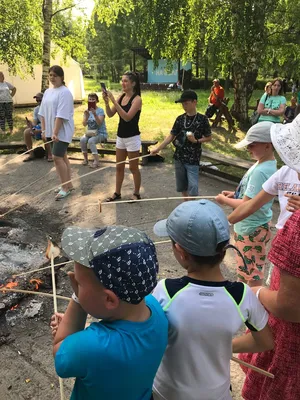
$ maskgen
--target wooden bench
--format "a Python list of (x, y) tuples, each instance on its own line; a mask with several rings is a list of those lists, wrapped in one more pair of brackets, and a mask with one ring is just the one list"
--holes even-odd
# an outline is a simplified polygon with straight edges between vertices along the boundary
[[(213, 161), (212, 166), (222, 165), (236, 167), (240, 168), (246, 171), (254, 164), (254, 162), (246, 160), (236, 157), (232, 157), (228, 156), (208, 150), (202, 150), (202, 157), (208, 158), (208, 159)], [(201, 165), (200, 169), (204, 172), (227, 179), (237, 182), (240, 182), (240, 178), (223, 171), (218, 170), (210, 168), (210, 166), (203, 166)]]
[[(145, 140), (141, 142), (141, 150), (140, 155), (143, 156), (148, 154), (149, 152), (149, 146), (157, 145), (158, 141)], [(115, 149), (110, 149), (103, 147), (102, 148), (98, 148), (98, 153), (101, 154), (108, 154), (113, 155), (117, 154)], [(116, 145), (116, 139), (107, 139), (107, 141), (102, 145), (109, 144)], [(81, 151), (81, 149), (80, 148), (72, 146), (68, 148), (68, 150), (73, 151)], [(148, 163), (148, 157), (146, 157), (142, 159), (142, 165), (147, 165)], [(78, 137), (73, 137), (72, 142), (72, 143), (76, 143), (80, 142), (80, 138)]]

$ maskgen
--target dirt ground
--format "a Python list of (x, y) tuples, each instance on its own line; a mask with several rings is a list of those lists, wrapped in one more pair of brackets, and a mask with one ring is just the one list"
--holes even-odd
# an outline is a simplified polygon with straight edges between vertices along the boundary
[[(8, 215), (4, 221), (11, 222), (21, 229), (15, 229), (14, 243), (21, 241), (33, 254), (32, 262), (25, 262), (3, 269), (0, 261), (0, 279), (4, 280), (9, 277), (9, 273), (33, 269), (41, 262), (37, 260), (37, 253), (43, 260), (47, 241), (46, 236), (50, 234), (58, 243), (62, 230), (69, 225), (92, 226), (103, 226), (111, 224), (120, 224), (137, 227), (146, 232), (155, 241), (160, 241), (152, 232), (153, 225), (158, 220), (166, 217), (181, 201), (164, 201), (116, 205), (112, 204), (101, 207), (103, 212), (99, 214), (98, 199), (103, 199), (114, 192), (115, 164), (102, 161), (101, 166), (106, 168), (74, 183), (76, 189), (71, 196), (60, 202), (56, 202), (52, 191), (36, 199), (32, 198), (46, 190), (57, 186), (58, 182), (53, 165), (43, 160), (25, 163), (19, 158), (4, 166), (2, 165), (16, 156), (2, 155), (0, 159), (0, 208), (5, 210), (10, 209), (21, 203), (27, 203), (24, 207)], [(0, 351), (0, 400), (46, 400), (59, 399), (58, 379), (54, 370), (51, 349), (51, 341), (49, 322), (53, 307), (51, 299), (31, 296), (23, 299), (17, 309), (0, 314), (0, 337), (6, 338), (2, 343)], [(176, 196), (173, 165), (151, 164), (141, 168), (143, 186), (141, 192), (143, 198)], [(174, 258), (169, 244), (157, 244), (161, 277), (177, 277), (182, 275), (183, 271)], [(225, 189), (234, 189), (234, 185), (201, 174), (199, 179), (200, 195), (215, 195)], [(232, 362), (232, 375), (233, 399), (239, 400), (244, 377), (238, 365)], [(66, 272), (69, 268), (65, 267), (57, 273), (57, 282), (58, 294), (70, 297), (71, 291)], [(223, 266), (224, 274), (228, 279), (235, 280), (235, 268), (234, 253), (229, 250)], [(81, 165), (80, 160), (72, 160), (73, 179), (92, 170)], [(122, 194), (123, 199), (129, 198), (132, 193), (132, 180), (127, 168)], [(11, 197), (7, 197), (37, 179), (44, 176), (38, 183)], [(64, 384), (66, 398), (69, 398), (73, 382), (70, 378)], [(67, 305), (67, 301), (59, 300), (59, 311), (63, 312)], [(277, 219), (279, 205), (275, 204), (273, 222)], [(0, 256), (4, 245), (4, 239), (0, 236)], [(33, 316), (28, 316), (28, 310), (37, 309)], [(0, 293), (0, 302), (7, 296)], [(230, 208), (224, 208), (226, 213), (230, 212)]]

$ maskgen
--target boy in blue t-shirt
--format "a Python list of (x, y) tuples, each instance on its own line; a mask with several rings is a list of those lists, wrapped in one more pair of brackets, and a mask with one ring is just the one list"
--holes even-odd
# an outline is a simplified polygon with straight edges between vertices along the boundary
[[(167, 344), (168, 336), (168, 323), (163, 311), (156, 299), (150, 294), (156, 285), (156, 275), (159, 268), (154, 244), (144, 233), (134, 228), (119, 226), (111, 226), (100, 229), (89, 229), (74, 227), (67, 228), (62, 235), (62, 247), (65, 252), (75, 263), (74, 273), (69, 273), (74, 293), (65, 314), (58, 314), (52, 317), (53, 349), (57, 374), (63, 378), (76, 377), (76, 382), (70, 399), (74, 400), (97, 400), (101, 399), (120, 400), (150, 400), (152, 396), (152, 384)], [(102, 320), (84, 329), (88, 313), (94, 317)]]

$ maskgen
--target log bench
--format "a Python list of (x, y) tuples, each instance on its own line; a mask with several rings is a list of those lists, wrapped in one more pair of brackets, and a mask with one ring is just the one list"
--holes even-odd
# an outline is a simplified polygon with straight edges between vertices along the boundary
[[(98, 153), (101, 154), (106, 154), (115, 155), (116, 153), (116, 149), (113, 149), (105, 148), (105, 145), (108, 144), (116, 145), (116, 139), (107, 139), (107, 140), (104, 144), (103, 142), (104, 147), (99, 147), (98, 145)], [(140, 155), (143, 156), (148, 154), (149, 152), (149, 146), (157, 145), (158, 141), (152, 140), (142, 140), (141, 143), (141, 150)], [(80, 151), (82, 150), (78, 147), (74, 146), (70, 146), (67, 150), (74, 151)], [(73, 143), (79, 143), (80, 141), (80, 137), (73, 137), (72, 142)], [(148, 157), (146, 157), (142, 159), (142, 165), (147, 165), (148, 163)]]
[[(206, 150), (202, 150), (202, 156), (212, 161), (212, 166), (222, 165), (227, 166), (237, 167), (242, 169), (246, 171), (254, 164), (254, 162), (235, 157), (228, 156), (205, 149)], [(240, 178), (227, 173), (223, 171), (213, 169), (208, 166), (201, 165), (200, 170), (201, 170), (210, 174), (238, 182), (240, 182)]]
[[(24, 142), (20, 141), (16, 141), (12, 142), (0, 142), (0, 150), (22, 150), (26, 151), (26, 146)], [(145, 140), (141, 142), (141, 150), (140, 155), (143, 156), (147, 154), (149, 150), (149, 146), (155, 145), (159, 142), (155, 140)], [(116, 150), (103, 147), (98, 149), (99, 154), (107, 154), (114, 155), (116, 154)], [(69, 146), (68, 151), (80, 152), (81, 151), (80, 147), (76, 146)], [(104, 145), (109, 144), (116, 145), (116, 139), (107, 139)], [(80, 143), (80, 137), (73, 137), (72, 143)], [(148, 165), (148, 157), (142, 158), (142, 165)]]

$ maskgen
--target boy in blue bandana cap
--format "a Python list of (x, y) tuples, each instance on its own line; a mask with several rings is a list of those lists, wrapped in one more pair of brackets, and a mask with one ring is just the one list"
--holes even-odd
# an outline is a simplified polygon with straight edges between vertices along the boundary
[[(112, 226), (101, 229), (67, 228), (62, 235), (62, 247), (65, 252), (75, 263), (74, 273), (69, 273), (74, 293), (65, 314), (52, 317), (53, 341), (53, 349), (57, 374), (63, 378), (75, 377), (76, 380), (71, 399), (90, 400), (108, 399), (113, 400), (150, 400), (152, 396), (152, 384), (167, 344), (168, 326), (167, 320), (159, 304), (150, 294), (157, 282), (156, 277), (158, 265), (155, 247), (146, 234), (136, 229), (122, 226)], [(85, 328), (87, 314), (102, 320)], [(56, 317), (60, 319), (58, 324)]]

